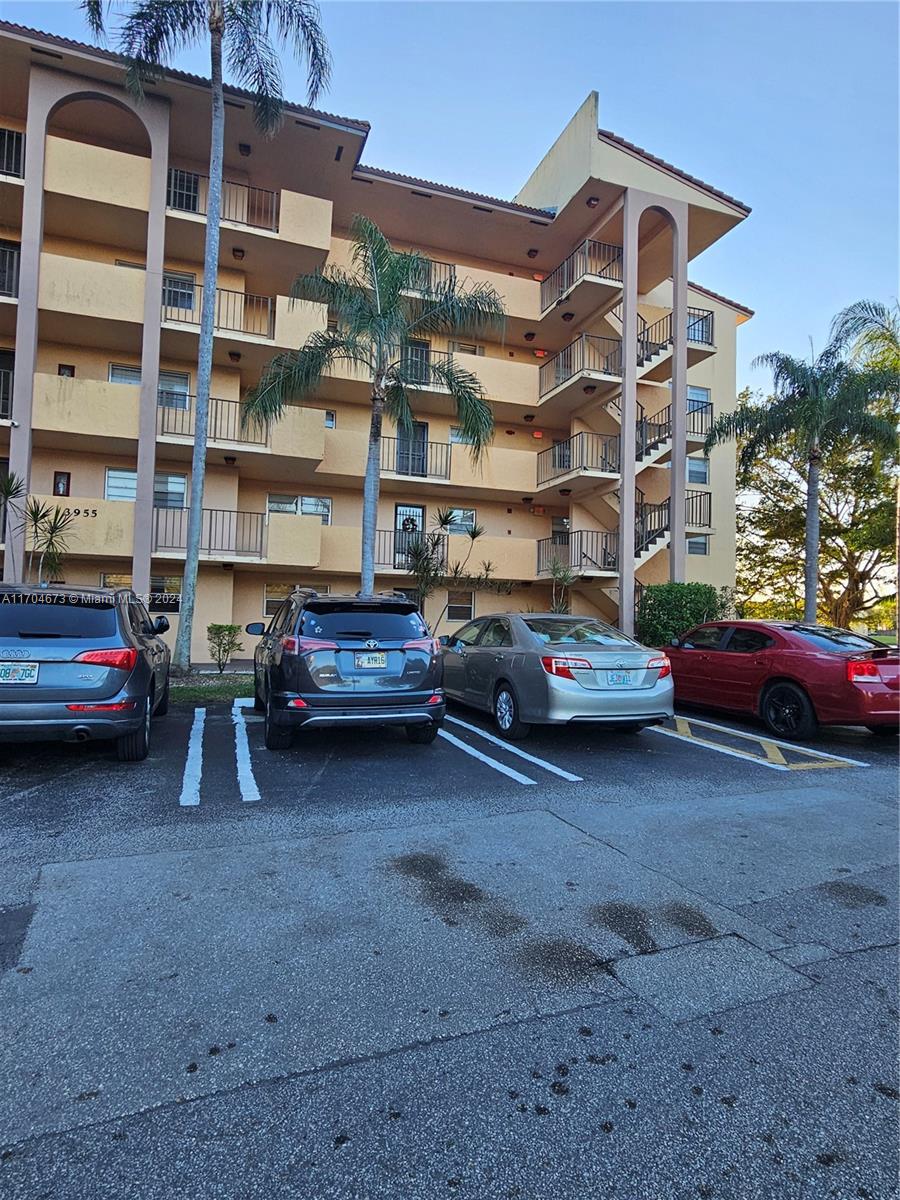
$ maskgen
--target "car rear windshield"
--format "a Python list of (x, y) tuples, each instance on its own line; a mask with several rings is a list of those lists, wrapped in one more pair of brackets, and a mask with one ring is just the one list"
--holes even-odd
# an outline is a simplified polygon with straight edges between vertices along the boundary
[(590, 619), (575, 620), (570, 618), (524, 618), (527, 626), (543, 643), (562, 644), (595, 645), (603, 646), (627, 644), (634, 645), (632, 640), (614, 628), (596, 620)]
[(827, 627), (814, 627), (794, 626), (793, 631), (815, 648), (828, 651), (860, 650), (879, 649), (880, 644), (863, 635), (839, 628)]
[(326, 611), (304, 610), (301, 619), (300, 632), (302, 636), (352, 640), (372, 638), (391, 640), (413, 639), (428, 636), (428, 629), (419, 613), (374, 606), (352, 605), (345, 609), (329, 607)]
[(75, 593), (36, 593), (25, 596), (3, 592), (0, 596), (0, 638), (102, 638), (114, 636), (117, 630), (115, 602), (105, 597), (80, 597)]

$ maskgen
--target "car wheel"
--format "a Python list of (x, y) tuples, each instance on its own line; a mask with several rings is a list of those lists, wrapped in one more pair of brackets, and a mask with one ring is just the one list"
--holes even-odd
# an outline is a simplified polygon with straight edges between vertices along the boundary
[(169, 676), (167, 674), (163, 692), (155, 711), (155, 716), (164, 716), (169, 712), (170, 692)]
[(118, 759), (124, 762), (132, 762), (143, 761), (147, 756), (149, 751), (150, 731), (152, 707), (152, 692), (144, 699), (144, 716), (139, 729), (115, 739)]
[(519, 740), (528, 736), (531, 727), (519, 720), (518, 702), (510, 685), (503, 683), (498, 686), (494, 697), (493, 712), (495, 724), (502, 737), (511, 740)]
[(769, 731), (778, 736), (790, 739), (808, 737), (814, 734), (817, 728), (817, 719), (810, 700), (801, 687), (789, 682), (773, 683), (764, 694), (761, 707), (761, 715)]
[(867, 726), (868, 730), (876, 737), (883, 738), (897, 737), (900, 730), (896, 725), (878, 725), (876, 726)]
[(271, 702), (271, 698), (265, 707), (264, 740), (266, 748), (270, 750), (281, 750), (289, 747), (292, 739), (291, 729), (274, 724)]
[(256, 672), (254, 669), (253, 703), (254, 710), (258, 712), (264, 712), (266, 707), (265, 703), (261, 697), (258, 688)]
[(438, 735), (440, 728), (440, 724), (432, 721), (427, 724), (406, 725), (406, 731), (407, 737), (410, 742), (416, 744), (430, 744), (434, 742)]

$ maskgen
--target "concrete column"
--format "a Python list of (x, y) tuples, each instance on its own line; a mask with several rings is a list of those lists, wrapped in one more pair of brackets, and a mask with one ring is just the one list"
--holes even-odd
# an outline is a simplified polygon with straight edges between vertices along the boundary
[(672, 218), (673, 260), (673, 349), (671, 398), (672, 412), (672, 454), (670, 474), (670, 579), (674, 582), (685, 581), (686, 556), (685, 523), (687, 441), (686, 437), (687, 411), (687, 277), (688, 205), (682, 202), (668, 201), (667, 208)]
[(637, 323), (639, 231), (640, 216), (645, 206), (642, 197), (631, 188), (625, 194), (623, 217), (622, 375), (620, 477), (619, 564), (619, 626), (627, 635), (634, 632), (635, 563), (634, 559), (637, 388)]

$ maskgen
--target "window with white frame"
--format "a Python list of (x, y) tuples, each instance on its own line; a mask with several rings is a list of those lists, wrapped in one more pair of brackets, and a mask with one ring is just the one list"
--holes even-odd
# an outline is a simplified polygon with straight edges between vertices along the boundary
[(324, 419), (324, 424), (326, 429), (332, 429), (336, 428), (336, 412), (333, 410), (325, 410)]
[(484, 356), (484, 346), (479, 344), (460, 341), (451, 340), (449, 345), (451, 352), (476, 356)]
[(141, 371), (140, 367), (113, 363), (108, 364), (108, 382), (113, 383), (121, 383), (136, 386), (140, 386), (141, 382)]
[[(264, 585), (264, 616), (273, 616), (282, 602), (297, 588), (305, 586), (299, 583), (269, 582)], [(330, 585), (324, 585), (316, 583), (314, 587), (319, 594), (327, 594), (330, 590)]]
[(709, 459), (704, 456), (688, 456), (687, 461), (687, 482), (697, 484), (709, 484)]
[(450, 508), (448, 510), (449, 522), (447, 526), (447, 532), (455, 534), (466, 534), (473, 530), (476, 524), (476, 509)]
[(282, 494), (268, 494), (268, 513), (284, 513), (319, 516), (323, 525), (331, 525), (332, 498)]
[(711, 392), (709, 388), (700, 387), (692, 385), (687, 385), (687, 411), (695, 411), (704, 407), (710, 402)]
[(708, 535), (692, 535), (687, 538), (687, 554), (694, 555), (707, 556), (709, 553), (709, 539)]
[(473, 439), (465, 433), (461, 427), (451, 426), (450, 431), (450, 444), (456, 444), (469, 445), (473, 444)]
[(186, 311), (193, 310), (195, 302), (195, 278), (193, 274), (166, 271), (163, 275), (162, 292), (162, 303), (164, 307)]
[(186, 507), (187, 487), (187, 475), (157, 472), (154, 477), (154, 507), (161, 508), (182, 509)]
[(109, 500), (125, 500), (133, 502), (136, 498), (136, 488), (137, 472), (133, 470), (114, 468), (106, 468), (104, 499)]
[(447, 620), (465, 622), (471, 620), (474, 614), (474, 595), (473, 591), (450, 590), (448, 593)]

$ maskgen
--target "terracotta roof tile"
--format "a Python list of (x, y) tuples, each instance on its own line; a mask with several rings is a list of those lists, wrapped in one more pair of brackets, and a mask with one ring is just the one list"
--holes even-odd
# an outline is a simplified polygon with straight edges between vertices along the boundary
[(420, 188), (481, 202), (530, 216), (542, 218), (548, 222), (552, 221), (554, 214), (550, 211), (523, 205), (510, 201), (427, 180), (380, 168), (360, 164), (353, 174), (358, 175), (363, 174), (411, 185)]
[(754, 310), (736, 301), (722, 295), (697, 283), (688, 280), (688, 287), (702, 293), (710, 298), (733, 308), (749, 317), (755, 316)]

